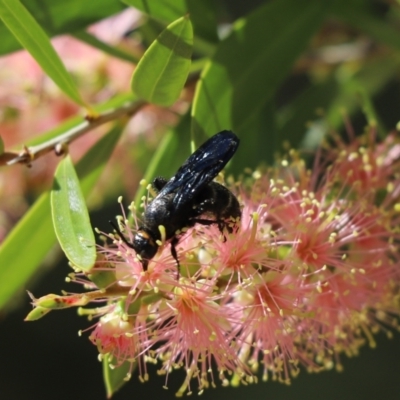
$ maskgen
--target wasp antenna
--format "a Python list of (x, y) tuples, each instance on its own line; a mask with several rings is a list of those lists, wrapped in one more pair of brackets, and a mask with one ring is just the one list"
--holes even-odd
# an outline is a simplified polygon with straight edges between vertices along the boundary
[(129, 242), (121, 231), (119, 227), (114, 222), (110, 220), (109, 222), (112, 227), (113, 227), (120, 237), (120, 238), (125, 244), (131, 248), (133, 248), (133, 245)]

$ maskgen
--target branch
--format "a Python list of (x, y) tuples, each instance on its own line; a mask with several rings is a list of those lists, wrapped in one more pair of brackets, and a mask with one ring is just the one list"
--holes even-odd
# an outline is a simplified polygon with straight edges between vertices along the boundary
[(32, 161), (33, 161), (45, 154), (54, 151), (58, 155), (62, 154), (65, 145), (70, 143), (84, 134), (96, 128), (101, 125), (126, 115), (133, 115), (139, 111), (146, 103), (140, 100), (136, 100), (125, 104), (118, 108), (106, 111), (94, 117), (88, 115), (83, 122), (78, 125), (55, 137), (36, 146), (26, 147), (18, 154), (17, 153), (5, 152), (0, 155), (0, 165), (13, 165), (18, 163), (30, 165)]

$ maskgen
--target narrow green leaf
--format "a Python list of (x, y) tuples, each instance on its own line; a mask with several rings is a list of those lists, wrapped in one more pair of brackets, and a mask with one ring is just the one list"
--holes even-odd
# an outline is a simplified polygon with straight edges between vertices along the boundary
[[(50, 204), (50, 193), (46, 192), (39, 197), (34, 204), (21, 219), (7, 237), (0, 247), (0, 281), (8, 283), (0, 286), (0, 310), (17, 291), (24, 288), (27, 282), (56, 242), (56, 238), (52, 224)], [(99, 177), (121, 134), (122, 128), (118, 125), (96, 143), (77, 164), (77, 171), (81, 181), (81, 185), (84, 195), (88, 196)]]
[[(150, 182), (157, 176), (163, 176), (169, 179), (177, 170), (183, 162), (190, 154), (190, 121), (189, 116), (181, 119), (178, 126), (164, 135), (156, 151), (151, 158), (150, 162), (146, 168), (146, 172), (143, 178), (148, 182)], [(140, 200), (145, 193), (146, 189), (142, 186), (139, 186), (134, 199), (135, 204), (140, 204)]]
[(25, 321), (35, 321), (43, 317), (49, 313), (49, 312), (53, 310), (49, 309), (48, 309), (39, 306), (32, 309), (25, 318)]
[(216, 14), (215, 10), (216, 6), (214, 0), (156, 0), (122, 0), (123, 2), (140, 10), (151, 18), (146, 24), (142, 25), (139, 29), (142, 34), (145, 27), (145, 36), (146, 38), (150, 36), (150, 30), (155, 21), (160, 22), (164, 28), (166, 24), (170, 23), (186, 14), (190, 14), (191, 21), (195, 32), (194, 44), (194, 48), (198, 54), (210, 56), (215, 50), (213, 44), (218, 41), (217, 31)]
[(85, 105), (71, 77), (52, 46), (47, 35), (25, 7), (21, 4), (19, 0), (0, 0), (0, 18), (21, 44), (32, 56), (53, 81), (57, 84), (62, 91), (78, 104), (85, 106)]
[(173, 104), (178, 98), (186, 80), (190, 69), (193, 40), (193, 34), (191, 22), (187, 16), (179, 19), (168, 26), (151, 45), (145, 53), (134, 72), (132, 79), (131, 86), (134, 93), (139, 97), (149, 102), (163, 106), (168, 106)]
[(217, 16), (216, 10), (217, 6), (215, 0), (204, 0), (200, 1), (196, 0), (186, 0), (187, 8), (193, 25), (193, 29), (196, 37), (195, 40), (199, 37), (211, 43), (215, 43), (218, 42), (217, 25)]
[(0, 135), (0, 153), (1, 155), (4, 151), (4, 143)]
[[(147, 182), (151, 182), (156, 176), (162, 176), (169, 179), (190, 154), (190, 116), (188, 112), (181, 119), (176, 127), (165, 134), (162, 139), (155, 152), (152, 156), (145, 173), (144, 178)], [(140, 200), (145, 193), (146, 189), (142, 186), (140, 186), (137, 191), (134, 200), (136, 205), (140, 204)]]
[(194, 34), (193, 52), (199, 55), (210, 57), (215, 53), (215, 46), (219, 41), (217, 30), (218, 26), (217, 21), (217, 3), (213, 0), (204, 0), (200, 1), (196, 0), (186, 0), (189, 15), (193, 26)]
[(12, 230), (1, 245), (0, 250), (0, 281), (8, 283), (0, 286), (0, 310), (18, 290), (23, 290), (25, 284), (48, 253), (56, 241), (54, 230), (52, 226), (50, 206), (50, 199), (49, 192), (41, 195)]
[[(244, 139), (249, 126), (254, 126), (255, 121), (262, 121), (265, 110), (270, 110), (270, 104), (279, 86), (290, 71), (294, 62), (304, 49), (322, 21), (327, 7), (324, 3), (316, 0), (301, 2), (294, 0), (277, 0), (263, 5), (247, 16), (237, 21), (230, 36), (221, 42), (209, 65), (204, 68), (200, 82), (197, 87), (192, 110), (192, 130), (194, 134), (208, 136), (224, 129), (231, 129)], [(274, 146), (272, 138), (268, 138), (269, 132), (264, 131), (264, 139), (258, 146)], [(255, 164), (261, 161), (247, 154)], [(240, 152), (247, 145), (243, 139)], [(269, 147), (268, 152), (276, 150)]]
[(88, 212), (83, 194), (81, 190), (79, 180), (69, 154), (59, 163), (54, 176), (53, 188), (51, 192), (51, 202), (52, 216), (55, 233), (62, 248), (68, 259), (76, 266), (87, 272), (94, 264), (96, 259), (95, 240)]
[[(72, 32), (83, 29), (89, 25), (123, 10), (126, 6), (120, 2), (115, 0), (98, 0), (90, 2), (79, 0), (38, 0), (34, 1), (30, 0), (21, 0), (22, 3), (28, 10), (38, 23), (46, 32), (51, 37), (57, 35)], [(0, 20), (0, 55), (7, 54), (13, 51), (21, 49), (21, 45), (13, 35)]]
[(122, 2), (138, 9), (144, 13), (162, 22), (169, 23), (177, 19), (187, 13), (187, 9), (186, 7), (185, 0), (156, 0), (158, 1), (150, 0), (122, 0)]
[(280, 142), (277, 137), (276, 120), (276, 111), (274, 101), (271, 99), (262, 106), (259, 113), (255, 113), (246, 119), (245, 123), (241, 128), (241, 132), (247, 132), (251, 134), (244, 135), (238, 150), (232, 160), (232, 165), (229, 170), (237, 175), (241, 174), (244, 168), (250, 168), (254, 169), (260, 166), (260, 163), (265, 163), (272, 164), (274, 161), (274, 156)]
[(110, 399), (127, 381), (128, 374), (129, 374), (132, 367), (131, 363), (127, 362), (116, 368), (110, 368), (110, 364), (109, 355), (104, 356), (102, 361), (103, 365), (103, 378), (105, 385), (107, 398)]
[(327, 110), (339, 92), (339, 84), (335, 76), (331, 76), (322, 82), (315, 82), (302, 93), (287, 106), (282, 110), (280, 110), (278, 115), (279, 119), (278, 126), (278, 130), (282, 140), (288, 141), (295, 148), (299, 146), (303, 139), (307, 129), (306, 124), (319, 118), (316, 113), (317, 109)]

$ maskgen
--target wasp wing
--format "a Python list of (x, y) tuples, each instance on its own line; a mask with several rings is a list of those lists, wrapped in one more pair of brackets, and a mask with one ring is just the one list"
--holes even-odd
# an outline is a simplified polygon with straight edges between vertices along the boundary
[(224, 167), (237, 150), (239, 143), (238, 137), (231, 131), (224, 130), (214, 135), (200, 146), (183, 164), (178, 170), (176, 174), (170, 179), (158, 194), (157, 197), (161, 197), (175, 192), (175, 195), (172, 203), (175, 212), (194, 198), (204, 186), (211, 182)]

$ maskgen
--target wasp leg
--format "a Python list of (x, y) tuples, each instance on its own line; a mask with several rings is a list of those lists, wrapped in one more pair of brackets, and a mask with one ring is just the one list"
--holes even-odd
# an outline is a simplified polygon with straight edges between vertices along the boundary
[(194, 224), (198, 223), (202, 225), (209, 226), (207, 225), (217, 224), (219, 229), (222, 234), (224, 229), (225, 227), (229, 233), (232, 233), (234, 229), (230, 226), (229, 227), (229, 222), (226, 221), (222, 219), (213, 220), (205, 219), (199, 219), (195, 218), (197, 219), (191, 219), (190, 221), (194, 223)]
[(218, 224), (219, 227), (221, 222), (222, 224), (224, 221), (204, 219), (199, 218), (201, 219), (194, 218), (196, 219), (190, 219), (190, 223), (191, 222), (194, 224), (198, 223), (206, 226), (214, 224)]
[(194, 204), (195, 206), (192, 212), (193, 222), (198, 216), (200, 223), (205, 225), (209, 225), (209, 222), (200, 222), (204, 220), (201, 216), (207, 214), (212, 215), (215, 219), (212, 223), (218, 224), (219, 229), (222, 233), (225, 227), (229, 234), (238, 229), (236, 222), (241, 216), (241, 210), (240, 205), (236, 197), (225, 187), (215, 182), (212, 182), (204, 188), (203, 188), (196, 198)]
[(227, 242), (227, 238), (224, 232), (224, 228), (226, 228), (229, 234), (233, 232), (232, 226), (231, 228), (226, 221), (221, 219), (217, 220), (199, 219), (191, 219), (191, 222), (196, 223), (207, 226), (214, 224), (217, 224), (220, 231), (223, 235), (223, 242)]

